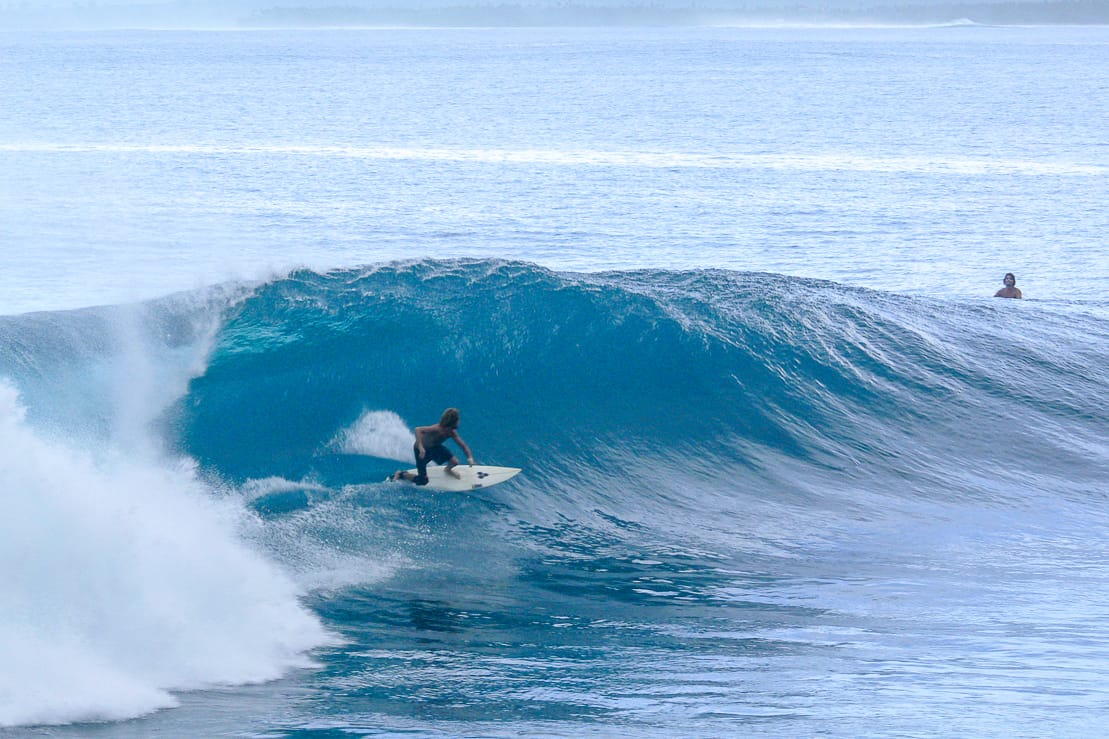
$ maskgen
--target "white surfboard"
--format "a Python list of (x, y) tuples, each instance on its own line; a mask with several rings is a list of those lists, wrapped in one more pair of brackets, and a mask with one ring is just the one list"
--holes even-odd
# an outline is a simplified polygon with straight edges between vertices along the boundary
[[(445, 466), (428, 465), (427, 472), (429, 480), (428, 484), (420, 487), (431, 490), (462, 492), (493, 486), (506, 481), (517, 475), (522, 470), (518, 468), (478, 465), (469, 466), (460, 464), (452, 469), (460, 475), (460, 479), (448, 474)], [(414, 468), (407, 471), (409, 478), (414, 478), (418, 471)]]

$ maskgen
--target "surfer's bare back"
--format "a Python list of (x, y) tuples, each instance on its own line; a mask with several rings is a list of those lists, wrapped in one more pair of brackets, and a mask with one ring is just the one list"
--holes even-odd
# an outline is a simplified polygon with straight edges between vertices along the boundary
[(415, 433), (414, 453), (417, 466), (417, 474), (413, 478), (405, 471), (398, 471), (393, 475), (393, 480), (409, 480), (420, 486), (428, 484), (427, 465), (431, 462), (447, 465), (445, 472), (456, 478), (460, 479), (459, 473), (453, 470), (460, 462), (443, 444), (447, 439), (451, 439), (460, 446), (466, 455), (469, 464), (474, 465), (474, 459), (470, 449), (457, 431), (460, 421), (460, 414), (457, 408), (446, 408), (437, 424), (417, 427)]

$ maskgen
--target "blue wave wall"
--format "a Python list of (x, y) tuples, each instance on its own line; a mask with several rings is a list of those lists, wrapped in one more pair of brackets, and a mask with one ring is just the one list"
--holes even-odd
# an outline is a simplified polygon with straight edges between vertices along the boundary
[(203, 468), (230, 482), (274, 476), (339, 484), (379, 479), (397, 463), (338, 454), (332, 441), (366, 410), (391, 410), (411, 425), (432, 422), (448, 404), (463, 409), (462, 431), (482, 462), (524, 466), (538, 479), (631, 479), (636, 469), (738, 479), (735, 487), (766, 496), (822, 486), (901, 490), (908, 496), (975, 496), (989, 477), (1001, 491), (1040, 475), (1039, 487), (1091, 491), (1106, 474), (1106, 405), (1096, 400), (1109, 394), (1109, 327), (1096, 311), (1068, 305), (1045, 310), (1030, 302), (986, 300), (962, 304), (881, 293), (813, 280), (754, 273), (646, 271), (583, 275), (555, 273), (529, 264), (494, 261), (431, 261), (329, 272), (298, 272), (257, 287), (226, 287), (130, 306), (0, 317), (0, 372), (17, 386), (31, 423), (90, 441), (117, 433), (121, 415), (155, 421), (166, 445), (197, 459)]
[(176, 420), (184, 450), (229, 479), (310, 475), (330, 463), (328, 442), (367, 409), (393, 410), (412, 425), (433, 422), (445, 405), (463, 409), (463, 433), (485, 462), (560, 469), (566, 474), (616, 476), (638, 463), (698, 471), (733, 469), (738, 474), (767, 475), (782, 461), (831, 474), (936, 482), (951, 465), (1024, 467), (1031, 458), (1062, 475), (1100, 470), (1105, 457), (1078, 451), (1107, 424), (1106, 411), (1086, 401), (1106, 391), (1105, 349), (1088, 344), (1089, 331), (1105, 333), (1104, 322), (1088, 316), (1036, 314), (1001, 301), (958, 306), (770, 274), (653, 271), (570, 276), (515, 262), (426, 262), (320, 274), (304, 271), (263, 286), (227, 312), (205, 374), (193, 381)]

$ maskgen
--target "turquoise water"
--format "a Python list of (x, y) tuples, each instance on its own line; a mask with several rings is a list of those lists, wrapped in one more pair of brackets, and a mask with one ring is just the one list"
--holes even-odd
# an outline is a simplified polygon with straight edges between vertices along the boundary
[[(1096, 735), (1105, 718), (1106, 494), (1109, 490), (1109, 314), (1099, 288), (1106, 273), (1105, 29), (962, 29), (513, 30), (0, 35), (8, 113), (0, 122), (0, 238), (7, 247), (0, 328), (0, 665), (0, 735), (107, 736)], [(462, 408), (462, 432), (480, 462), (524, 467), (518, 479), (474, 495), (434, 494), (377, 483), (410, 455), (411, 427), (432, 422), (447, 404)], [(1015, 271), (1026, 301), (992, 300), (1004, 271)]]

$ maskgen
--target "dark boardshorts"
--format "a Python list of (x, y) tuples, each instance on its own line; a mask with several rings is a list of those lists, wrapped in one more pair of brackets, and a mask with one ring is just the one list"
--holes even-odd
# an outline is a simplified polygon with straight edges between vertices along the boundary
[(417, 475), (413, 482), (417, 485), (426, 485), (429, 481), (426, 473), (427, 465), (433, 461), (438, 464), (445, 464), (451, 460), (454, 455), (442, 444), (438, 444), (433, 446), (425, 448), (426, 456), (421, 459), (419, 455), (418, 446), (414, 445), (414, 455), (416, 459), (417, 469)]

